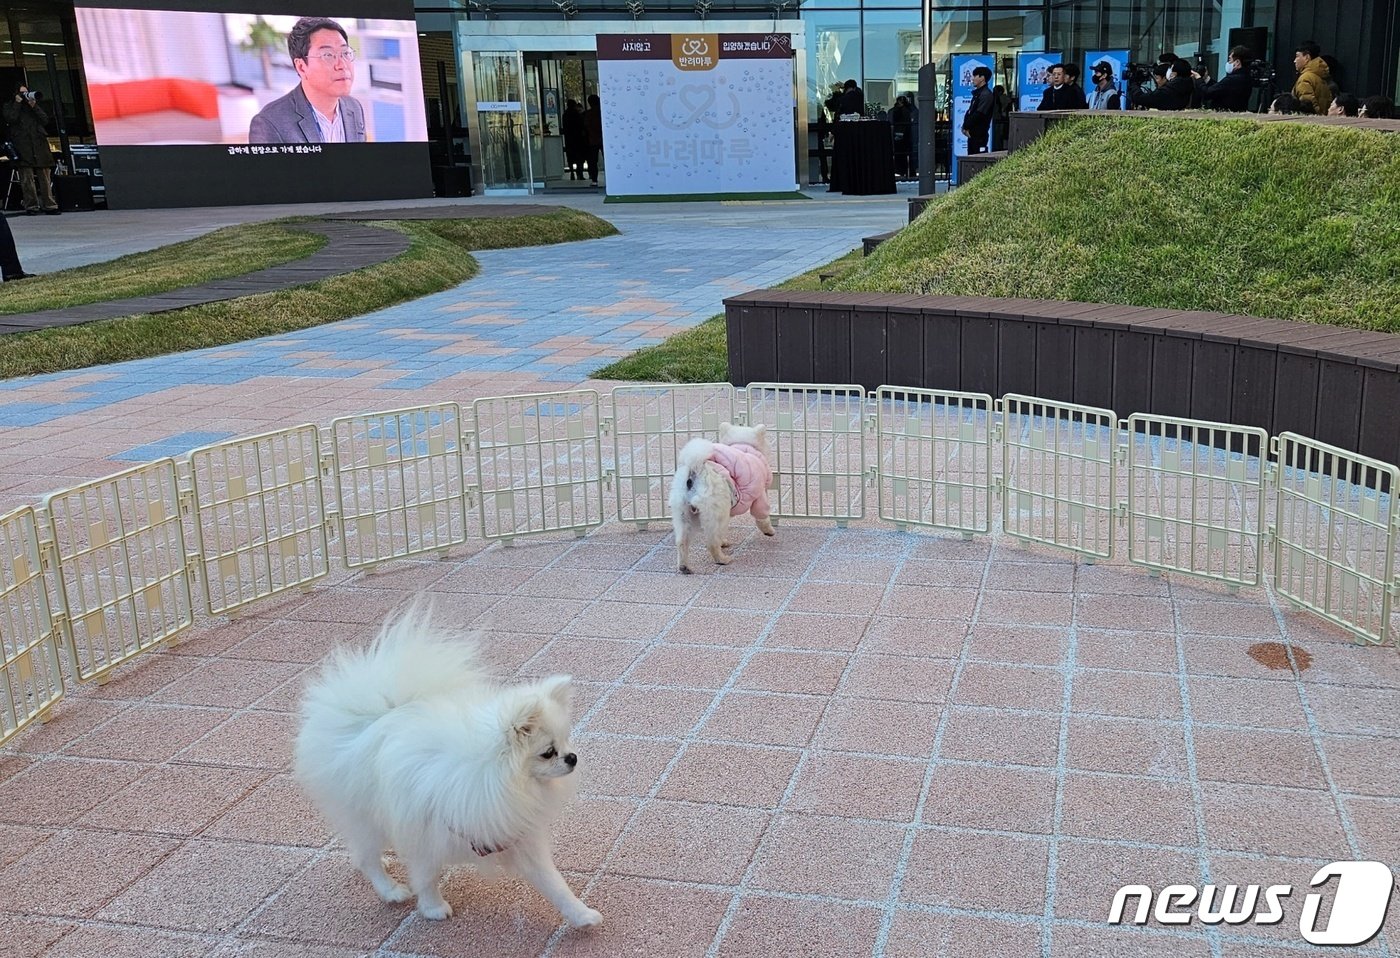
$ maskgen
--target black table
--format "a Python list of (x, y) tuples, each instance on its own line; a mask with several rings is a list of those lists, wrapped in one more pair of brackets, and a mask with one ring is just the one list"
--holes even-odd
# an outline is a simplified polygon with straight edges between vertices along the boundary
[(853, 195), (896, 194), (892, 128), (891, 122), (876, 120), (842, 121), (834, 124), (834, 138), (832, 180), (829, 191)]

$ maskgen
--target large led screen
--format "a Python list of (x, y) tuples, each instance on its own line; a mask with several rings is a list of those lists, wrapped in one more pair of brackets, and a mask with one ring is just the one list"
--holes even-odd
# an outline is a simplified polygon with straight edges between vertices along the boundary
[(88, 96), (111, 205), (129, 207), (369, 199), (432, 195), (416, 27), (411, 3), (345, 0), (334, 9), (302, 10), (288, 3), (273, 13), (236, 0), (232, 11), (219, 0), (194, 10), (82, 5), (75, 8)]

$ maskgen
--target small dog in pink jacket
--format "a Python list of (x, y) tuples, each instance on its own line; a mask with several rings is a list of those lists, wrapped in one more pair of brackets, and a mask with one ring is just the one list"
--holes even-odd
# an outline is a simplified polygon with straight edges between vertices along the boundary
[(744, 427), (725, 422), (720, 424), (718, 444), (699, 438), (690, 440), (680, 452), (669, 500), (671, 508), (677, 549), (677, 564), (680, 572), (689, 574), (688, 558), (691, 535), (698, 528), (714, 561), (722, 566), (733, 560), (724, 551), (726, 534), (731, 517), (751, 512), (760, 531), (770, 536), (775, 534), (770, 518), (768, 490), (772, 477), (764, 426)]

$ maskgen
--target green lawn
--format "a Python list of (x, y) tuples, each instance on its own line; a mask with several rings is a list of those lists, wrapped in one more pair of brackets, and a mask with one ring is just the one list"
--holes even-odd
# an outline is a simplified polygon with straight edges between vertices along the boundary
[[(0, 378), (60, 371), (221, 345), (297, 330), (355, 316), (452, 287), (474, 276), (479, 266), (466, 251), (570, 241), (612, 235), (617, 231), (607, 222), (581, 211), (565, 210), (522, 217), (403, 221), (381, 223), (411, 236), (410, 248), (394, 260), (294, 289), (225, 301), (171, 312), (123, 318), (63, 328), (0, 336)], [(252, 257), (235, 245), (227, 245), (228, 258), (247, 264)], [(81, 269), (98, 272), (104, 264), (125, 272), (124, 259)], [(226, 276), (249, 271), (225, 262)], [(80, 271), (53, 274), (56, 278)]]

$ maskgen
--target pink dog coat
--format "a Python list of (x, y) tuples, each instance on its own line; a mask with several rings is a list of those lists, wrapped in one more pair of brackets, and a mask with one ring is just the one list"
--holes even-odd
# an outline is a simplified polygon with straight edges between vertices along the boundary
[(771, 480), (771, 469), (766, 459), (758, 449), (748, 443), (728, 444), (715, 443), (709, 459), (721, 467), (729, 476), (733, 489), (733, 501), (730, 516), (740, 516), (752, 508), (755, 518), (766, 518), (770, 512), (767, 494), (767, 489)]

